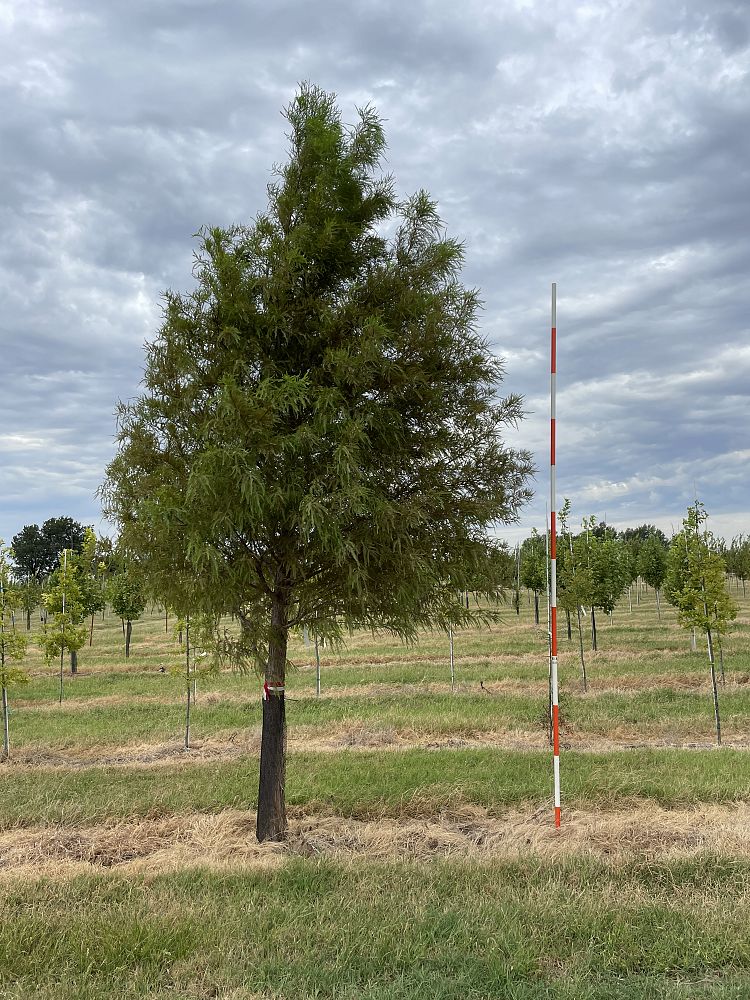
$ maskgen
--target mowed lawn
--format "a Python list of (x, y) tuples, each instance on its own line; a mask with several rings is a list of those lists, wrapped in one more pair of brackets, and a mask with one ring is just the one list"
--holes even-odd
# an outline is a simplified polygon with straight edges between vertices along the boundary
[(577, 635), (561, 632), (563, 830), (556, 834), (551, 821), (551, 761), (547, 744), (547, 624), (535, 625), (530, 600), (497, 627), (456, 633), (456, 689), (451, 691), (447, 636), (431, 633), (408, 649), (385, 636), (355, 635), (343, 650), (320, 649), (322, 697), (315, 697), (315, 651), (294, 637), (288, 686), (290, 843), (256, 846), (253, 835), (261, 688), (256, 676), (226, 672), (199, 678), (189, 748), (184, 749), (184, 652), (158, 609), (134, 625), (131, 657), (126, 664), (120, 623), (110, 615), (94, 622), (93, 645), (80, 653), (78, 676), (65, 672), (61, 706), (57, 671), (30, 648), (30, 683), (11, 691), (11, 761), (0, 766), (5, 794), (0, 799), (0, 994), (8, 998), (415, 998), (747, 998), (750, 992), (750, 764), (750, 602), (743, 598), (737, 628), (723, 643), (725, 681), (720, 690), (724, 747), (717, 750), (705, 642), (695, 652), (667, 606), (658, 620), (653, 592), (646, 591), (599, 621), (599, 652), (586, 651), (589, 691), (582, 688)]

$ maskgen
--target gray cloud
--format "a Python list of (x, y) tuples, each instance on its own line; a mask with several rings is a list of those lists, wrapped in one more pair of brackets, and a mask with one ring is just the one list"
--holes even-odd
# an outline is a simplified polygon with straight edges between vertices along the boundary
[(537, 454), (539, 493), (517, 531), (543, 524), (546, 494), (549, 285), (559, 282), (559, 494), (571, 496), (580, 514), (593, 512), (627, 524), (660, 518), (678, 523), (696, 487), (728, 533), (749, 528), (744, 428), (749, 417), (746, 288), (750, 210), (747, 52), (750, 15), (744, 3), (648, 1), (579, 5), (568, 0), (495, 4), (328, 2), (318, 4), (182, 1), (28, 3), (0, 9), (0, 191), (3, 376), (0, 398), (0, 453), (5, 487), (0, 509), (0, 534), (9, 537), (25, 523), (61, 513), (98, 522), (94, 492), (113, 449), (115, 401), (136, 393), (143, 363), (142, 343), (158, 328), (162, 290), (191, 287), (192, 236), (201, 225), (247, 221), (264, 206), (271, 165), (285, 158), (283, 108), (303, 78), (337, 92), (347, 117), (357, 104), (373, 103), (387, 122), (388, 163), (403, 194), (425, 186), (438, 201), (449, 230), (466, 241), (466, 282), (481, 288), (484, 330), (507, 362), (506, 388), (525, 392), (530, 416), (511, 439)]

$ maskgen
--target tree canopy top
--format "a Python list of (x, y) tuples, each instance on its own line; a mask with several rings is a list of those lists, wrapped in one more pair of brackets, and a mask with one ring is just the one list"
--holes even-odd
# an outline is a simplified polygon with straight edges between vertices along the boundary
[(520, 396), (498, 397), (504, 369), (477, 328), (478, 292), (460, 284), (463, 245), (446, 235), (435, 205), (424, 191), (399, 202), (392, 179), (380, 171), (386, 137), (373, 108), (359, 109), (355, 125), (345, 126), (334, 96), (305, 84), (286, 111), (290, 155), (268, 187), (268, 206), (250, 225), (201, 230), (195, 268), (196, 287), (189, 295), (167, 293), (163, 326), (147, 350), (144, 394), (119, 408), (119, 448), (103, 488), (105, 511), (121, 526), (121, 542), (143, 567), (153, 592), (177, 610), (236, 614), (254, 650), (268, 637), (275, 602), (282, 602), (285, 625), (308, 624), (326, 635), (353, 623), (413, 635), (422, 624), (445, 626), (471, 614), (455, 602), (455, 590), (497, 591), (499, 549), (490, 536), (495, 523), (513, 521), (530, 492), (531, 456), (503, 444), (501, 430), (521, 418)]

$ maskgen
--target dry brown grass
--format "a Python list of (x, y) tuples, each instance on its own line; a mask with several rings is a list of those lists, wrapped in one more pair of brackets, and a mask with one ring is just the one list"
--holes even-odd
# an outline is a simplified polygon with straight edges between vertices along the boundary
[[(15, 750), (11, 762), (0, 762), (0, 777), (18, 770), (64, 770), (101, 767), (154, 768), (214, 761), (229, 761), (260, 753), (260, 726), (250, 726), (245, 729), (218, 733), (193, 743), (188, 751), (180, 742), (146, 742), (110, 747), (97, 746), (60, 749), (31, 745)], [(289, 730), (287, 743), (290, 753), (314, 752), (331, 753), (347, 750), (363, 752), (417, 749), (459, 749), (544, 750), (549, 748), (546, 732), (515, 729), (478, 731), (468, 734), (449, 734), (363, 725), (356, 723), (344, 723), (326, 728), (298, 726)], [(715, 742), (709, 719), (704, 733), (686, 738), (680, 731), (667, 732), (658, 724), (648, 727), (614, 726), (605, 734), (578, 733), (570, 723), (562, 729), (562, 749), (588, 753), (599, 753), (627, 749), (663, 748), (693, 750), (713, 749)], [(731, 739), (724, 739), (723, 746), (732, 749), (750, 749), (750, 728), (740, 729), (733, 725)]]
[[(56, 714), (68, 712), (75, 712), (86, 711), (98, 708), (117, 707), (127, 707), (132, 706), (135, 700), (132, 695), (103, 695), (82, 698), (63, 700), (62, 705), (56, 700), (42, 702), (38, 701), (26, 701), (21, 697), (14, 699), (14, 704), (17, 709), (23, 708), (25, 712), (41, 714), (49, 713)], [(151, 703), (174, 704), (180, 698), (166, 698), (158, 696), (144, 695), (138, 694), (137, 699), (137, 704)]]
[(636, 859), (668, 859), (705, 853), (750, 858), (750, 804), (714, 805), (677, 810), (646, 803), (613, 812), (575, 810), (564, 815), (562, 829), (555, 831), (549, 810), (513, 810), (495, 818), (479, 807), (464, 806), (427, 818), (362, 820), (305, 813), (303, 809), (291, 810), (288, 840), (283, 844), (258, 844), (255, 839), (255, 813), (236, 810), (124, 821), (93, 825), (27, 828), (0, 834), (0, 878), (68, 877), (100, 868), (145, 874), (173, 871), (196, 866), (217, 869), (276, 867), (292, 856), (377, 860), (397, 859), (428, 862), (437, 858), (518, 859), (532, 854), (548, 860), (574, 855), (605, 859), (615, 864)]

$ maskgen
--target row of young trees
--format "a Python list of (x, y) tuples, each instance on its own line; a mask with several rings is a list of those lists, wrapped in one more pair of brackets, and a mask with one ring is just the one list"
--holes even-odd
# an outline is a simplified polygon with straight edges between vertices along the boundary
[[(557, 604), (566, 614), (569, 639), (571, 635), (571, 617), (576, 616), (583, 688), (587, 690), (587, 680), (582, 621), (582, 614), (590, 614), (592, 650), (597, 650), (596, 611), (611, 614), (624, 594), (639, 577), (655, 590), (658, 617), (661, 618), (660, 593), (676, 608), (682, 626), (706, 636), (710, 666), (717, 739), (721, 744), (721, 734), (715, 650), (719, 651), (720, 679), (724, 682), (722, 639), (737, 614), (737, 608), (730, 595), (727, 584), (727, 571), (744, 584), (746, 573), (745, 561), (750, 550), (747, 539), (739, 535), (729, 547), (706, 528), (707, 513), (699, 501), (689, 508), (681, 530), (668, 542), (665, 535), (651, 524), (619, 533), (593, 518), (584, 519), (581, 532), (574, 535), (569, 526), (570, 501), (566, 499), (559, 513), (560, 535), (557, 548)], [(533, 529), (531, 536), (524, 540), (517, 553), (517, 588), (522, 584), (534, 592), (535, 620), (539, 625), (539, 596), (547, 587), (548, 541)]]
[(92, 645), (94, 618), (108, 603), (122, 620), (126, 658), (129, 658), (132, 623), (140, 617), (147, 604), (139, 577), (113, 549), (108, 539), (97, 538), (92, 528), (85, 528), (79, 550), (64, 548), (58, 554), (58, 564), (42, 583), (26, 578), (19, 579), (19, 558), (13, 548), (7, 548), (0, 541), (0, 684), (3, 718), (3, 760), (9, 755), (8, 689), (15, 685), (26, 683), (28, 676), (22, 665), (28, 646), (28, 636), (17, 627), (17, 614), (25, 611), (27, 633), (30, 628), (30, 612), (41, 606), (42, 612), (38, 641), (48, 664), (59, 662), (59, 701), (63, 700), (65, 656), (69, 655), (71, 673), (76, 673), (78, 652), (88, 640)]
[[(627, 589), (639, 578), (655, 589), (659, 613), (660, 592), (666, 571), (668, 543), (663, 533), (652, 525), (644, 525), (621, 534), (592, 517), (584, 519), (581, 532), (574, 534), (570, 526), (570, 501), (566, 500), (559, 513), (560, 538), (557, 553), (558, 606), (567, 613), (569, 638), (571, 613), (579, 613), (581, 608), (589, 609), (591, 614), (592, 648), (596, 651), (598, 643), (596, 611), (610, 614)], [(534, 528), (531, 535), (519, 546), (516, 590), (521, 584), (534, 593), (535, 623), (539, 625), (539, 598), (548, 586), (548, 541)]]

